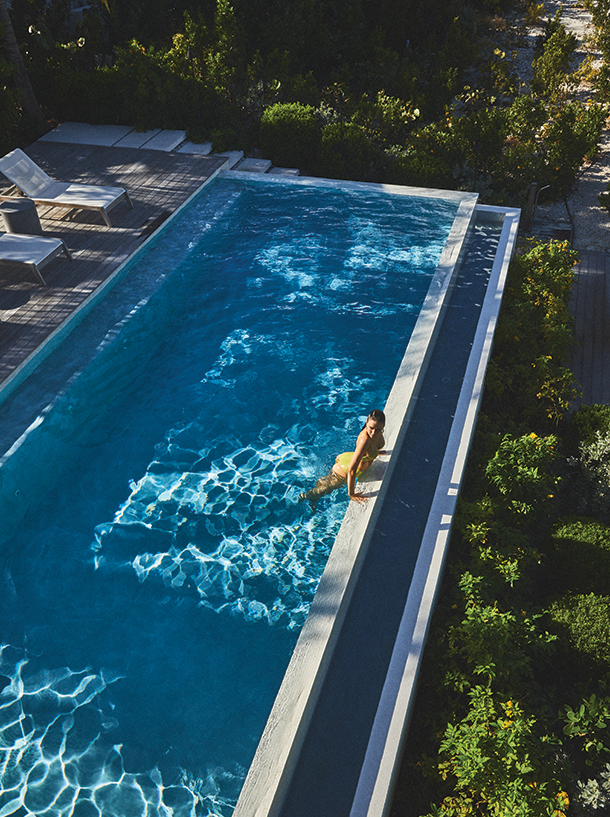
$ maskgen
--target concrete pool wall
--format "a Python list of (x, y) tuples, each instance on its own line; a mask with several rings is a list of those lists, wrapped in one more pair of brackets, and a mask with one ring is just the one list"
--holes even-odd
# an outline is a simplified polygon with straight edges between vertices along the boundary
[[(312, 813), (320, 817), (349, 813), (351, 817), (376, 817), (387, 813), (391, 804), (392, 788), (414, 698), (417, 675), (445, 556), (455, 505), (474, 428), (510, 258), (516, 244), (519, 210), (478, 206), (471, 201), (462, 206), (438, 271), (408, 347), (386, 407), (389, 448), (396, 453), (387, 463), (378, 463), (367, 488), (372, 500), (364, 507), (351, 505), (346, 515), (237, 804), (235, 817), (273, 817)], [(324, 759), (325, 728), (330, 738), (333, 723), (315, 725), (317, 710), (326, 711), (319, 701), (323, 687), (333, 685), (331, 665), (347, 659), (337, 646), (382, 509), (410, 422), (418, 401), (438, 333), (443, 331), (443, 318), (475, 218), (502, 226), (497, 249), (481, 303), (475, 303), (473, 333), (465, 360), (444, 450), (439, 466), (427, 518), (405, 604), (362, 757), (352, 763), (359, 768), (350, 772), (349, 741), (343, 752), (331, 751), (318, 767), (310, 757), (317, 752)], [(359, 627), (362, 640), (382, 638), (382, 633), (367, 631), (366, 599)], [(353, 666), (344, 671), (367, 678), (359, 664), (363, 654), (352, 649)], [(320, 786), (317, 782), (333, 764), (332, 755), (341, 754)], [(396, 537), (405, 536), (400, 527), (393, 532)], [(447, 338), (450, 350), (454, 337)], [(336, 792), (347, 789), (343, 797)]]

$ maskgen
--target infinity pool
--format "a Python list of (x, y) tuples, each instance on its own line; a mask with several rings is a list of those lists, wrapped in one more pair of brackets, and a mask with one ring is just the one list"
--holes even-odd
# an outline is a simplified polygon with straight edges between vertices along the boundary
[(235, 803), (348, 503), (343, 490), (322, 501), (315, 515), (296, 501), (300, 492), (329, 468), (337, 452), (350, 449), (369, 409), (384, 405), (458, 207), (453, 200), (226, 178), (214, 181), (133, 260), (122, 280), (0, 410), (0, 425), (31, 414), (28, 427), (0, 461), (0, 507), (7, 522), (0, 559), (0, 815), (122, 815), (229, 815)]

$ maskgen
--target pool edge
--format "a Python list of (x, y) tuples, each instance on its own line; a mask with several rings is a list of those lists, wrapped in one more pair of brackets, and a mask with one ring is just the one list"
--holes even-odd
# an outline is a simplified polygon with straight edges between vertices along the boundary
[[(362, 484), (367, 486), (371, 499), (364, 508), (350, 503), (321, 580), (307, 619), (299, 638), (250, 768), (233, 817), (276, 817), (280, 813), (285, 796), (345, 615), (389, 484), (393, 465), (391, 456), (384, 473)], [(447, 302), (466, 247), (466, 239), (473, 228), (477, 209), (477, 194), (460, 194), (460, 206), (386, 404), (387, 447), (391, 450), (399, 447), (408, 427), (418, 389), (422, 381)], [(350, 183), (366, 189), (372, 188), (364, 183)], [(379, 472), (380, 462), (369, 470)], [(402, 188), (401, 192), (411, 192), (414, 188)]]

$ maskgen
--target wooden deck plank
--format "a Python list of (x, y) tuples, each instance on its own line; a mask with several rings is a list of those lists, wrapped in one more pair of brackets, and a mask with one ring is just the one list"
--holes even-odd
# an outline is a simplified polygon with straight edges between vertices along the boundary
[[(0, 264), (0, 384), (102, 283), (135, 251), (146, 238), (143, 229), (151, 220), (175, 211), (226, 160), (221, 157), (198, 156), (141, 149), (87, 146), (37, 141), (25, 151), (55, 180), (123, 187), (127, 190), (134, 204), (133, 210), (123, 203), (111, 211), (112, 229), (106, 226), (99, 213), (50, 207), (37, 207), (45, 235), (63, 238), (73, 255), (75, 261), (60, 257), (42, 270), (48, 286), (41, 286), (30, 272), (12, 265)], [(0, 195), (10, 193), (11, 184), (0, 176)]]

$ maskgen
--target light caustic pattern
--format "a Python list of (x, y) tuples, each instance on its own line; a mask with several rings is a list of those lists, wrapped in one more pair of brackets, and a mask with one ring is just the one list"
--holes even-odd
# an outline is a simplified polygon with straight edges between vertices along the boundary
[[(186, 237), (186, 248), (155, 249), (142, 265), (153, 276), (179, 258), (177, 279), (146, 307), (152, 318), (135, 309), (109, 333), (95, 388), (96, 400), (113, 393), (103, 378), (116, 376), (122, 416), (109, 409), (108, 432), (80, 442), (65, 441), (85, 452), (76, 469), (94, 497), (102, 483), (123, 478), (114, 495), (122, 499), (100, 512), (66, 510), (65, 518), (48, 517), (42, 535), (46, 551), (51, 531), (71, 531), (56, 540), (57, 564), (40, 564), (41, 586), (73, 560), (83, 566), (61, 577), (79, 617), (68, 611), (64, 632), (34, 624), (25, 648), (3, 647), (0, 658), (0, 796), (0, 816), (73, 817), (228, 817), (234, 806), (294, 641), (304, 622), (347, 505), (345, 490), (324, 499), (315, 515), (297, 497), (331, 466), (335, 455), (352, 445), (369, 409), (383, 406), (452, 220), (426, 227), (418, 213), (389, 212), (380, 226), (367, 209), (381, 207), (379, 198), (359, 212), (335, 195), (315, 213), (312, 199), (306, 214), (276, 215), (278, 191), (254, 203), (262, 224), (247, 237), (239, 184), (213, 189), (195, 209), (191, 226), (179, 222), (175, 232)], [(45, 665), (47, 647), (35, 633), (44, 630), (58, 646), (58, 663)], [(122, 446), (143, 464), (138, 475), (121, 468)], [(159, 350), (141, 362), (133, 358), (135, 348)], [(228, 210), (238, 214), (231, 228), (217, 214)], [(184, 691), (177, 694), (171, 673), (179, 673)], [(421, 237), (406, 244), (403, 236), (420, 228)], [(106, 601), (96, 606), (89, 580)], [(95, 641), (104, 643), (105, 659), (95, 654)], [(201, 246), (192, 240), (195, 231), (207, 236)], [(162, 345), (156, 340), (162, 323), (167, 328)], [(132, 718), (133, 699), (145, 713)], [(72, 639), (79, 644), (72, 654), (63, 647)], [(324, 222), (333, 210), (337, 227)], [(78, 407), (78, 399), (66, 395), (66, 403)], [(140, 437), (147, 457), (138, 456)], [(53, 628), (59, 614), (52, 603)]]
[[(50, 671), (37, 669), (35, 659), (27, 658), (25, 652), (5, 645), (0, 648), (0, 678), (6, 684), (0, 695), (0, 815), (25, 814), (35, 817), (53, 817), (57, 815), (141, 817), (211, 817), (229, 812), (245, 776), (245, 770), (236, 767), (237, 775), (221, 769), (212, 769), (203, 780), (184, 771), (176, 785), (164, 786), (161, 772), (155, 767), (147, 773), (133, 774), (124, 770), (120, 744), (113, 744), (104, 738), (118, 726), (110, 706), (101, 704), (100, 697), (104, 690), (117, 679), (103, 672), (98, 675), (87, 669), (77, 672), (64, 667)], [(229, 792), (229, 800), (219, 792), (221, 787)]]
[[(102, 560), (108, 552), (121, 552), (120, 540), (132, 536), (146, 538), (146, 531), (156, 531), (155, 541), (168, 542), (167, 550), (137, 553), (131, 562), (140, 582), (152, 575), (160, 575), (165, 585), (181, 593), (195, 593), (203, 605), (215, 610), (298, 630), (302, 626), (346, 507), (346, 498), (337, 494), (318, 516), (308, 517), (294, 507), (302, 486), (313, 482), (317, 476), (311, 443), (317, 433), (309, 423), (296, 423), (277, 439), (278, 427), (266, 426), (255, 440), (244, 446), (235, 436), (215, 435), (212, 447), (198, 448), (207, 436), (200, 419), (168, 432), (164, 441), (156, 445), (157, 456), (141, 479), (131, 484), (131, 494), (110, 523), (97, 526), (93, 548)], [(222, 344), (222, 353), (202, 382), (220, 384), (225, 388), (244, 390), (244, 400), (251, 386), (241, 364), (244, 356), (266, 358), (272, 339), (251, 337), (239, 329)], [(311, 403), (346, 403), (346, 395), (362, 389), (366, 384), (339, 378), (332, 367), (318, 375)]]

